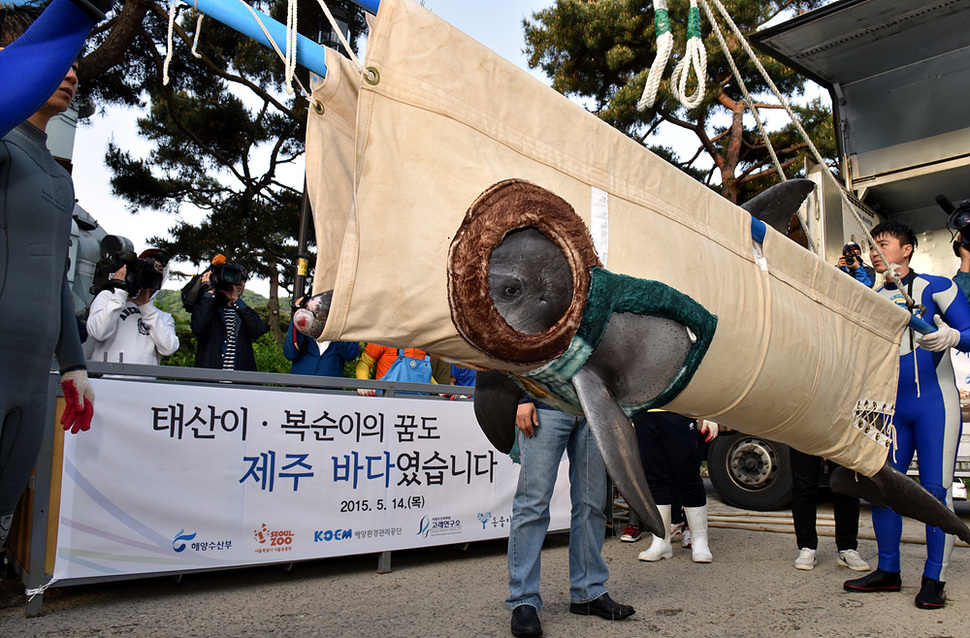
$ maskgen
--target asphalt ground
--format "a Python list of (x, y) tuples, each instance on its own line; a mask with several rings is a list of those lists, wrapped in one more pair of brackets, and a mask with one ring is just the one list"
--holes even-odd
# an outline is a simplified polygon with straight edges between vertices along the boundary
[[(377, 555), (296, 563), (289, 571), (271, 567), (186, 575), (183, 579), (159, 578), (47, 589), (41, 617), (26, 618), (23, 584), (9, 578), (0, 583), (0, 636), (14, 638), (104, 636), (169, 637), (360, 636), (414, 637), (437, 636), (509, 636), (510, 615), (502, 603), (508, 592), (505, 541), (497, 541), (393, 553), (391, 573), (377, 574)], [(780, 636), (945, 638), (970, 637), (970, 550), (958, 547), (953, 551), (947, 585), (948, 605), (940, 610), (919, 610), (912, 604), (920, 582), (925, 545), (902, 544), (902, 592), (861, 594), (842, 591), (842, 581), (860, 575), (836, 565), (834, 538), (821, 536), (818, 566), (810, 572), (793, 569), (797, 550), (789, 521), (775, 513), (773, 520), (726, 506), (711, 495), (711, 519), (734, 521), (709, 530), (714, 563), (694, 564), (688, 550), (676, 545), (673, 558), (656, 563), (639, 562), (636, 556), (649, 542), (621, 543), (618, 537), (607, 538), (603, 551), (612, 573), (607, 586), (615, 600), (633, 605), (638, 612), (626, 621), (614, 622), (569, 614), (567, 535), (550, 534), (543, 551), (542, 594), (546, 604), (540, 615), (546, 636), (772, 637)], [(871, 533), (868, 510), (864, 506), (860, 528), (860, 553), (875, 567), (876, 541), (861, 538)], [(923, 525), (906, 520), (903, 537), (922, 537)], [(821, 504), (820, 528), (830, 524), (831, 505)], [(961, 502), (957, 512), (970, 521), (970, 507)], [(783, 533), (738, 527), (788, 529)]]

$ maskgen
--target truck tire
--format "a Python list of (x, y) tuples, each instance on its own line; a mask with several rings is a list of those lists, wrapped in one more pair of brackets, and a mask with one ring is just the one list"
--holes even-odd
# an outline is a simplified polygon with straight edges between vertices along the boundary
[(708, 452), (708, 473), (714, 488), (722, 499), (729, 505), (740, 508), (761, 511), (777, 510), (786, 507), (790, 502), (792, 481), (788, 446), (755, 436), (733, 432), (718, 437), (711, 443)]

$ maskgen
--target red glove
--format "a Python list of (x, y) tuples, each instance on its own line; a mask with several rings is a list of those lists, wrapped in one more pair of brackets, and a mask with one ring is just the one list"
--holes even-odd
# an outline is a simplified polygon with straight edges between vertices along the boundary
[(93, 415), (93, 405), (94, 395), (85, 369), (68, 371), (63, 374), (61, 383), (66, 403), (60, 422), (65, 431), (70, 430), (74, 435), (80, 431), (87, 431), (90, 427)]

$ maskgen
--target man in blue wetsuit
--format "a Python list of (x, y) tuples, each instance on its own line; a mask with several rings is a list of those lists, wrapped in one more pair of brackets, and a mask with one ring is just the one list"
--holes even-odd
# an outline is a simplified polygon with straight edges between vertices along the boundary
[[(93, 412), (93, 393), (86, 374), (71, 292), (65, 275), (75, 194), (70, 176), (47, 151), (45, 130), (49, 119), (69, 108), (78, 82), (73, 66), (41, 107), (0, 139), (0, 545), (5, 540), (11, 524), (13, 512), (35, 464), (43, 436), (47, 402), (47, 381), (53, 354), (57, 357), (66, 403), (62, 424), (75, 433), (89, 428)], [(40, 13), (37, 8), (4, 9), (0, 17), (0, 47), (6, 47), (23, 33)]]
[[(970, 308), (964, 295), (951, 280), (938, 276), (917, 274), (909, 268), (910, 259), (917, 246), (917, 239), (909, 226), (896, 222), (886, 222), (875, 227), (870, 233), (890, 264), (884, 263), (874, 251), (870, 255), (876, 272), (883, 273), (890, 267), (895, 268), (906, 291), (920, 308), (915, 309), (925, 321), (936, 324), (938, 331), (928, 335), (918, 335), (911, 330), (902, 336), (900, 347), (900, 369), (893, 425), (895, 433), (891, 459), (898, 470), (906, 472), (916, 450), (919, 461), (920, 484), (952, 509), (951, 489), (961, 428), (960, 404), (948, 348), (970, 352)], [(890, 509), (873, 506), (872, 516), (878, 547), (878, 569), (865, 577), (844, 582), (844, 589), (855, 592), (899, 591), (901, 587), (900, 562), (901, 517)], [(927, 554), (920, 590), (915, 599), (916, 606), (925, 609), (942, 608), (946, 602), (944, 588), (949, 558), (955, 537), (943, 533), (939, 528), (926, 526)], [(888, 281), (878, 292), (895, 303), (906, 307), (904, 297), (894, 284)]]

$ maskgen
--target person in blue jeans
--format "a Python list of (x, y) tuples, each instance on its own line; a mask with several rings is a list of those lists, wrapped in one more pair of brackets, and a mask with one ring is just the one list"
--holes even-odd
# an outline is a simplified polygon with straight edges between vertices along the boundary
[(571, 513), (569, 542), (570, 612), (581, 615), (597, 615), (608, 620), (621, 620), (635, 613), (634, 607), (617, 603), (611, 599), (605, 586), (610, 573), (601, 553), (606, 527), (607, 476), (604, 463), (584, 417), (564, 414), (524, 396), (517, 409), (516, 422), (521, 468), (514, 500), (508, 550), (509, 596), (505, 602), (512, 611), (511, 630), (514, 637), (525, 638), (542, 636), (542, 631), (537, 612), (542, 608), (542, 598), (539, 592), (541, 550), (550, 522), (550, 504), (561, 459), (565, 451), (569, 462)]

